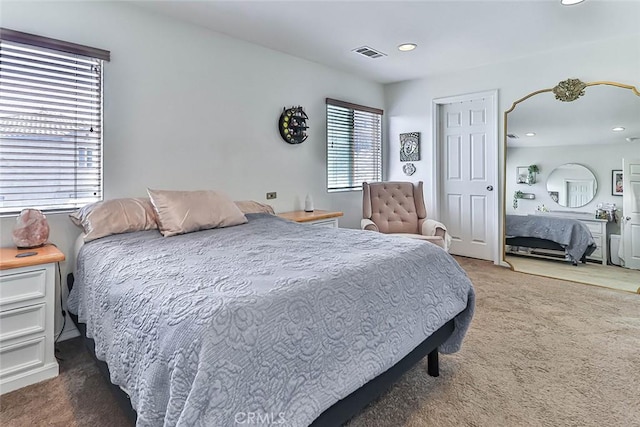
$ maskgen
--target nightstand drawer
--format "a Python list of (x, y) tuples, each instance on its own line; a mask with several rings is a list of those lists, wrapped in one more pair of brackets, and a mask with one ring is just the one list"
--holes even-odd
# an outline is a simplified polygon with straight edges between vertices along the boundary
[(39, 304), (11, 310), (4, 311), (0, 313), (0, 343), (5, 343), (10, 340), (26, 336), (37, 333), (44, 333), (45, 329), (46, 307), (44, 303)]
[(0, 277), (0, 308), (9, 304), (41, 298), (44, 298), (46, 294), (46, 269), (37, 269), (33, 270), (11, 274), (5, 274)]
[(0, 358), (2, 362), (0, 370), (0, 379), (25, 371), (44, 366), (45, 360), (45, 337), (40, 338), (4, 347), (0, 347)]
[(338, 220), (335, 218), (331, 218), (333, 219), (320, 220), (309, 222), (307, 223), (316, 226), (328, 227), (333, 228), (338, 228)]

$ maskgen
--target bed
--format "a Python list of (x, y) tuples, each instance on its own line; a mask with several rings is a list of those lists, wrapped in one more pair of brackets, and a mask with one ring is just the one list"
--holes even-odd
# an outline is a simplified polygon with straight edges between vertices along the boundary
[(506, 244), (512, 247), (521, 247), (553, 250), (562, 252), (567, 260), (577, 265), (579, 261), (586, 262), (586, 258), (594, 252), (597, 247), (589, 228), (583, 223), (575, 219), (556, 217), (549, 215), (506, 215)]
[(126, 393), (137, 416), (137, 425), (231, 425), (251, 419), (265, 425), (276, 423), (295, 426), (340, 424), (380, 393), (391, 382), (428, 352), (431, 374), (437, 375), (437, 353), (458, 352), (474, 311), (474, 290), (470, 281), (454, 259), (436, 245), (404, 238), (346, 229), (332, 229), (293, 223), (268, 214), (247, 214), (248, 223), (239, 226), (201, 231), (165, 238), (155, 230), (112, 235), (84, 244), (79, 255), (67, 307), (95, 345), (95, 356), (107, 366), (111, 382)]

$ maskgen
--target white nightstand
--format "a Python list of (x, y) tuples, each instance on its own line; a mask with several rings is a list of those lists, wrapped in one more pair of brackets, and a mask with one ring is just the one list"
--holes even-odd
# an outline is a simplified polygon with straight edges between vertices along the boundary
[(311, 212), (301, 211), (293, 211), (276, 214), (280, 217), (300, 223), (305, 223), (318, 226), (323, 226), (327, 227), (338, 228), (338, 218), (343, 216), (343, 212), (335, 211), (315, 210)]
[[(0, 395), (58, 375), (58, 365), (54, 353), (55, 264), (65, 259), (64, 255), (54, 246), (45, 246), (39, 248), (24, 250), (18, 250), (14, 248), (0, 248)], [(37, 255), (21, 258), (15, 256), (25, 252), (37, 252)]]

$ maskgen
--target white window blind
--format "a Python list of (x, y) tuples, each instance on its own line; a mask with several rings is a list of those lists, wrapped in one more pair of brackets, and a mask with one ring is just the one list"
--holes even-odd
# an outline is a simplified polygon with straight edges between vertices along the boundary
[[(102, 59), (33, 44), (58, 47), (53, 40), (2, 29), (0, 36), (0, 213), (18, 212), (25, 207), (51, 211), (76, 208), (91, 202), (102, 200)], [(72, 44), (59, 42), (62, 49)], [(28, 43), (20, 43), (13, 40), (24, 40)]]
[(362, 182), (381, 181), (382, 177), (382, 110), (367, 107), (327, 98), (326, 102), (327, 114), (327, 188), (329, 192), (339, 191), (358, 190), (362, 188)]

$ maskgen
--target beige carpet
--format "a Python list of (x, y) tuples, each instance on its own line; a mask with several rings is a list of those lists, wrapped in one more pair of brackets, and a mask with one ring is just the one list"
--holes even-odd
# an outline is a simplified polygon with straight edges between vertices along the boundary
[[(388, 392), (352, 420), (349, 427), (422, 426), (640, 426), (640, 295), (610, 290), (519, 273), (493, 266), (490, 262), (459, 258), (475, 285), (477, 294), (476, 315), (462, 350), (458, 354), (441, 356), (441, 375), (438, 379), (427, 376), (426, 360), (410, 371)], [(126, 426), (126, 420), (85, 351), (81, 352), (76, 339), (62, 344), (61, 376), (0, 397), (0, 426), (49, 425), (72, 426)]]

